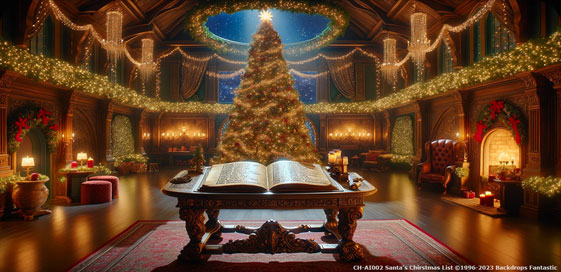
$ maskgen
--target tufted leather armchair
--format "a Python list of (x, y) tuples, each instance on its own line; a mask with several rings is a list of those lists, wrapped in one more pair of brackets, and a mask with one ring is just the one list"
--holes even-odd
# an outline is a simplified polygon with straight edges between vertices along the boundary
[(444, 188), (443, 194), (446, 194), (447, 186), (455, 169), (457, 164), (462, 161), (458, 161), (461, 150), (461, 144), (449, 139), (440, 139), (434, 141), (425, 143), (425, 148), (427, 156), (427, 161), (418, 165), (417, 171), (418, 175), (417, 181), (418, 183), (418, 188), (421, 189), (422, 182), (441, 183)]

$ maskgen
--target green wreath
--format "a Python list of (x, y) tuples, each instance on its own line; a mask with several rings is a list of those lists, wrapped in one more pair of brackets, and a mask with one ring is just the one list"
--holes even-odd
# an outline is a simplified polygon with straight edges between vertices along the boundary
[(209, 17), (223, 13), (232, 14), (241, 10), (274, 8), (293, 12), (323, 15), (331, 20), (323, 31), (311, 40), (293, 44), (287, 44), (285, 47), (285, 52), (290, 53), (301, 53), (320, 48), (324, 46), (343, 34), (349, 22), (349, 15), (345, 10), (333, 4), (320, 1), (292, 0), (283, 1), (269, 0), (221, 0), (201, 2), (197, 7), (190, 10), (186, 17), (185, 26), (193, 38), (215, 50), (222, 52), (226, 52), (238, 54), (247, 54), (248, 45), (224, 39), (212, 33), (206, 26), (206, 22)]
[(46, 138), (49, 151), (52, 152), (56, 151), (59, 142), (58, 133), (58, 124), (55, 124), (51, 117), (51, 113), (36, 104), (32, 104), (18, 108), (7, 117), (8, 129), (8, 152), (13, 153), (18, 150), (21, 142), (30, 129), (37, 127), (42, 131)]
[(486, 108), (479, 113), (476, 123), (477, 129), (474, 138), (477, 142), (482, 142), (482, 137), (494, 123), (501, 122), (510, 129), (517, 144), (525, 143), (527, 138), (527, 128), (526, 130), (527, 123), (522, 112), (518, 107), (507, 101), (503, 100), (494, 100)]

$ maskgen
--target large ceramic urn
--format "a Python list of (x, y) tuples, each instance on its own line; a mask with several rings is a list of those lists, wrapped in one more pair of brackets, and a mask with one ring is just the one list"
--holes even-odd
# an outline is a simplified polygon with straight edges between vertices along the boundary
[(19, 210), (18, 212), (23, 216), (24, 220), (33, 220), (35, 216), (43, 215), (52, 213), (50, 211), (41, 209), (41, 206), (46, 202), (49, 192), (48, 188), (44, 185), (48, 180), (47, 178), (46, 180), (28, 181), (19, 181), (15, 187), (12, 196), (13, 201), (16, 206)]

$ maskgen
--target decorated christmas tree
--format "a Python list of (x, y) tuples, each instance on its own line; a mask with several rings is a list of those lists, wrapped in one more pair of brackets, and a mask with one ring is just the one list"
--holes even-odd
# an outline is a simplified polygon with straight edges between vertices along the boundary
[(313, 163), (318, 162), (318, 155), (311, 141), (305, 122), (305, 114), (297, 92), (293, 87), (294, 83), (282, 54), (282, 45), (278, 33), (274, 30), (271, 20), (271, 14), (267, 11), (261, 13), (261, 24), (258, 30), (253, 36), (253, 41), (250, 46), (248, 63), (240, 85), (235, 92), (236, 96), (233, 101), (234, 105), (227, 128), (217, 149), (217, 154), (212, 163), (221, 163), (245, 160), (252, 160), (266, 165), (279, 159), (288, 159), (303, 162)]

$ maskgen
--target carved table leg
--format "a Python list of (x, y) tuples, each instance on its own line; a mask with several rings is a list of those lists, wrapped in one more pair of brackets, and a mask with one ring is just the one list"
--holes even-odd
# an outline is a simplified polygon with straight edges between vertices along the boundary
[(188, 233), (190, 240), (188, 244), (183, 248), (179, 256), (178, 255), (178, 260), (182, 261), (193, 262), (199, 262), (203, 260), (203, 256), (201, 253), (204, 246), (201, 240), (206, 231), (205, 222), (204, 209), (190, 208), (180, 207), (180, 218), (186, 222), (186, 229)]
[(208, 220), (205, 225), (206, 229), (207, 232), (212, 233), (213, 233), (211, 237), (214, 238), (220, 238), (221, 236), (221, 230), (222, 226), (220, 221), (218, 220), (218, 216), (220, 212), (220, 210), (216, 209), (208, 209), (207, 208), (206, 213), (208, 217)]
[(326, 236), (330, 236), (334, 235), (338, 238), (336, 239), (341, 239), (341, 238), (338, 231), (338, 225), (337, 218), (338, 210), (336, 209), (324, 209), (324, 211), (326, 215), (326, 219), (327, 219), (324, 223), (324, 228), (328, 231), (324, 231)]
[(357, 220), (361, 218), (363, 211), (363, 207), (354, 207), (350, 208), (344, 208), (339, 211), (338, 220), (339, 218), (338, 230), (341, 237), (338, 246), (340, 253), (340, 257), (342, 261), (349, 262), (354, 261), (358, 261), (364, 258), (364, 253), (362, 248), (359, 244), (354, 242), (352, 238), (355, 232), (357, 225)]

